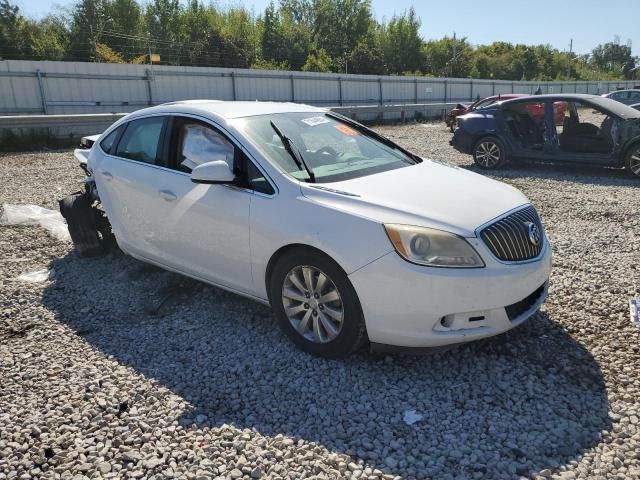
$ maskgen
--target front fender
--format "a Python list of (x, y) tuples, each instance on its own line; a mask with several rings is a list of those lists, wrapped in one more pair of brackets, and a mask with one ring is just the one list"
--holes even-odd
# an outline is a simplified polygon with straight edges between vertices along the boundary
[[(251, 203), (251, 257), (253, 282), (255, 295), (261, 298), (267, 299), (267, 287), (264, 281), (269, 263), (274, 254), (283, 248), (292, 245), (302, 245), (312, 247), (321, 251), (333, 259), (347, 274), (351, 274), (371, 262), (392, 251), (393, 247), (387, 236), (381, 223), (327, 206), (300, 195), (293, 199), (283, 195), (268, 199), (256, 196)], [(291, 208), (291, 203), (295, 203), (295, 208)]]

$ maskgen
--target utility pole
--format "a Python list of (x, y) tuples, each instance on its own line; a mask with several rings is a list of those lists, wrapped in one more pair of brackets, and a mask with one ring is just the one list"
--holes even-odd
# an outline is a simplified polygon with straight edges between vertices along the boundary
[(571, 37), (569, 47), (570, 47), (569, 52), (569, 62), (567, 76), (568, 80), (570, 77), (571, 68), (572, 60), (572, 50), (573, 40)]
[(453, 62), (455, 62), (456, 56), (456, 33), (454, 30), (453, 35), (453, 56), (451, 61), (450, 70), (450, 76), (453, 77)]

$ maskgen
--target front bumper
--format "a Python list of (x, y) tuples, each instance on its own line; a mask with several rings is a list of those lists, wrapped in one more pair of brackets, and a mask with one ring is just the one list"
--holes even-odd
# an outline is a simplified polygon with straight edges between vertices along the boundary
[(486, 267), (477, 269), (455, 269), (427, 267), (412, 264), (402, 259), (396, 252), (392, 252), (354, 272), (349, 277), (358, 295), (363, 310), (369, 339), (372, 343), (390, 346), (416, 348), (429, 348), (455, 344), (493, 336), (509, 330), (520, 324), (533, 315), (546, 298), (551, 267), (551, 251), (548, 239), (538, 259), (527, 263), (506, 264), (497, 260), (479, 239), (468, 239), (486, 262)]

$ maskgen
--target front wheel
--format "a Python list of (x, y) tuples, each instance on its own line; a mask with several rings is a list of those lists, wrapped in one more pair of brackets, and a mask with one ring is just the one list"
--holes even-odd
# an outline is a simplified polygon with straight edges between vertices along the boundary
[(278, 261), (273, 270), (270, 282), (270, 297), (276, 318), (284, 332), (301, 349), (312, 354), (329, 358), (337, 358), (349, 355), (362, 346), (366, 340), (365, 324), (360, 304), (357, 295), (346, 274), (333, 260), (321, 253), (305, 249), (297, 249), (290, 252)]
[(637, 178), (640, 178), (640, 143), (632, 146), (628, 152), (626, 158), (625, 165), (628, 171)]
[(506, 163), (506, 153), (504, 145), (500, 140), (494, 137), (482, 137), (475, 145), (473, 152), (474, 161), (480, 168), (489, 170), (499, 168)]

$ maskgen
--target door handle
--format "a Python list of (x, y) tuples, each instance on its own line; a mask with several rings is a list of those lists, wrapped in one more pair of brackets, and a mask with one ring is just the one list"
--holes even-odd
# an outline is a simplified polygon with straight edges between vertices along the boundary
[(177, 197), (174, 193), (168, 190), (160, 190), (159, 192), (161, 197), (166, 201), (174, 201), (178, 198)]
[(113, 179), (113, 175), (110, 172), (106, 171), (101, 171), (102, 176), (107, 180), (109, 181)]

